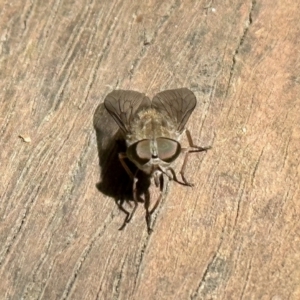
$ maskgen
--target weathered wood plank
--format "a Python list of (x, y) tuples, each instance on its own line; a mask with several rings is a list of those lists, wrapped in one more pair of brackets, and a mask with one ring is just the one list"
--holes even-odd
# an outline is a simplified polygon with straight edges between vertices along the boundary
[[(0, 63), (0, 136), (1, 142), (0, 215), (0, 299), (300, 299), (300, 260), (299, 183), (300, 129), (299, 40), (300, 32), (298, 16), (300, 5), (297, 1), (223, 1), (219, 3), (200, 1), (117, 1), (53, 1), (1, 2), (0, 7), (1, 48)], [(118, 197), (130, 198), (130, 182), (117, 160), (114, 141), (115, 125), (101, 106), (106, 94), (115, 88), (132, 89), (147, 93), (151, 97), (161, 90), (185, 86), (194, 91), (198, 99), (198, 105), (188, 124), (196, 143), (203, 146), (212, 145), (213, 149), (206, 153), (194, 155), (189, 162), (187, 176), (196, 185), (191, 189), (173, 183), (169, 184), (167, 193), (154, 218), (154, 232), (149, 236), (146, 230), (143, 205), (139, 207), (132, 221), (122, 231), (118, 230), (125, 217), (116, 204)], [(155, 199), (158, 191), (151, 186), (151, 198)], [(96, 133), (92, 123), (102, 130)]]

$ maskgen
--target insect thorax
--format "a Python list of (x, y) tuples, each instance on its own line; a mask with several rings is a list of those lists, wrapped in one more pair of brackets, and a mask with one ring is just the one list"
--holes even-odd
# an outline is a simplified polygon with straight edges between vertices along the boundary
[(155, 109), (149, 108), (138, 113), (135, 118), (131, 124), (130, 129), (130, 133), (126, 137), (126, 141), (128, 146), (140, 140), (147, 139), (151, 139), (153, 140), (159, 137), (164, 137), (176, 140), (178, 140), (181, 134), (177, 131), (174, 122), (166, 115), (161, 113)]

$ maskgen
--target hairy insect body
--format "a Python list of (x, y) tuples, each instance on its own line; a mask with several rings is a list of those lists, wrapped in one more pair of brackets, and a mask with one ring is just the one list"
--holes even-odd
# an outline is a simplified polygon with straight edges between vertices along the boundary
[[(164, 187), (164, 178), (168, 178), (182, 185), (191, 186), (184, 177), (184, 171), (189, 153), (205, 151), (211, 147), (202, 148), (194, 145), (191, 137), (189, 131), (185, 129), (185, 125), (196, 105), (196, 98), (192, 91), (184, 88), (159, 92), (151, 101), (148, 97), (141, 93), (133, 91), (116, 90), (107, 95), (104, 104), (107, 110), (112, 116), (123, 132), (127, 147), (126, 153), (123, 152), (119, 153), (119, 159), (127, 173), (133, 180), (133, 198), (135, 206), (131, 214), (127, 216), (124, 225), (129, 222), (137, 206), (138, 201), (137, 190), (137, 171), (133, 174), (126, 162), (127, 158), (136, 165), (138, 169), (153, 177), (156, 185), (160, 187), (161, 194), (153, 208), (149, 211), (149, 201), (145, 200), (146, 216), (148, 231), (150, 231), (150, 217), (156, 208), (162, 196), (162, 192)], [(185, 151), (185, 158), (180, 173), (182, 181), (178, 180), (172, 166), (179, 155)], [(190, 146), (188, 149), (182, 149), (179, 142), (181, 135), (185, 130)]]
[(126, 140), (129, 147), (133, 143), (139, 140), (146, 139), (155, 139), (159, 137), (163, 137), (176, 139), (180, 134), (176, 132), (176, 128), (173, 123), (168, 116), (164, 115), (160, 112), (153, 108), (149, 108), (138, 113), (136, 118), (133, 122), (131, 126), (131, 133), (126, 135)]

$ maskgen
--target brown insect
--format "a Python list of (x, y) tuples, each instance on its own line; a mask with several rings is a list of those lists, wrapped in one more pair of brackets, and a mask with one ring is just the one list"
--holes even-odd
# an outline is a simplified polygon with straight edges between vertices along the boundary
[[(105, 107), (110, 114), (119, 126), (123, 132), (127, 147), (126, 152), (119, 153), (119, 158), (122, 165), (130, 177), (133, 181), (133, 193), (134, 207), (131, 213), (128, 214), (121, 229), (130, 221), (138, 205), (137, 186), (137, 172), (140, 170), (154, 178), (155, 185), (160, 188), (160, 195), (152, 209), (149, 211), (149, 204), (145, 205), (146, 211), (146, 219), (148, 232), (150, 232), (151, 215), (157, 207), (162, 197), (164, 176), (180, 184), (187, 186), (192, 186), (185, 178), (184, 173), (189, 153), (207, 151), (211, 147), (201, 147), (194, 145), (190, 133), (185, 127), (188, 120), (196, 105), (196, 98), (193, 92), (186, 88), (177, 89), (164, 91), (157, 94), (152, 101), (144, 94), (134, 91), (116, 90), (108, 94), (104, 102)], [(180, 172), (181, 182), (177, 177), (172, 165), (181, 153), (185, 153), (184, 161)], [(186, 133), (190, 148), (181, 148), (180, 140), (184, 131)], [(127, 164), (125, 158), (131, 161), (137, 166), (137, 170), (134, 175)]]

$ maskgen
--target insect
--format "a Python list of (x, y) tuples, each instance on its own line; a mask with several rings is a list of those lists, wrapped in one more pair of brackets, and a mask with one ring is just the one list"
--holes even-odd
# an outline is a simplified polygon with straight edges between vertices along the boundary
[[(134, 206), (132, 211), (127, 216), (121, 229), (130, 221), (138, 206), (137, 183), (137, 173), (141, 171), (153, 177), (156, 186), (160, 188), (160, 195), (152, 209), (149, 209), (149, 204), (145, 205), (146, 213), (146, 220), (148, 232), (151, 232), (151, 215), (157, 207), (162, 197), (163, 186), (164, 184), (163, 180), (164, 176), (180, 184), (187, 186), (193, 186), (186, 179), (184, 175), (189, 153), (205, 151), (212, 147), (200, 147), (193, 144), (192, 138), (190, 133), (185, 127), (188, 120), (196, 105), (196, 98), (193, 92), (186, 88), (179, 89), (167, 90), (159, 93), (154, 97), (152, 101), (144, 94), (135, 91), (115, 90), (107, 95), (104, 101), (104, 106), (116, 122), (122, 131), (126, 142), (127, 148), (126, 152), (119, 153), (119, 160), (133, 182), (133, 196)], [(178, 179), (172, 165), (181, 153), (185, 154), (184, 161), (180, 172), (181, 180)], [(189, 148), (182, 148), (180, 142), (180, 138), (185, 131), (189, 144)], [(136, 165), (137, 171), (133, 174), (126, 162), (127, 158)]]

